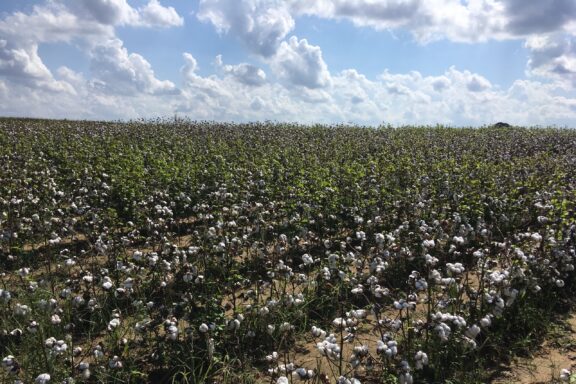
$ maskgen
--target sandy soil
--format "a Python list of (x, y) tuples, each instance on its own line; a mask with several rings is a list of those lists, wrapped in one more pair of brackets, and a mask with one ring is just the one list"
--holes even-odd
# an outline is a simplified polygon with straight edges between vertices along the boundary
[(534, 354), (531, 358), (517, 358), (510, 367), (510, 370), (503, 373), (501, 378), (494, 381), (494, 383), (501, 384), (538, 384), (558, 382), (561, 369), (576, 369), (576, 314), (573, 314), (566, 319), (566, 329), (558, 336), (545, 341), (539, 349)]

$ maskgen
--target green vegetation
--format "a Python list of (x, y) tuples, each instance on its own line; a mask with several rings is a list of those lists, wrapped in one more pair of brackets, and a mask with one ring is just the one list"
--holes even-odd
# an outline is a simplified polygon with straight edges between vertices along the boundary
[(525, 354), (539, 344), (556, 316), (569, 310), (576, 287), (574, 266), (576, 261), (576, 131), (560, 129), (407, 127), (398, 129), (339, 126), (306, 126), (275, 124), (227, 124), (159, 121), (123, 123), (1, 119), (0, 124), (0, 344), (1, 382), (186, 383), (214, 382), (267, 383), (485, 383), (514, 355)]

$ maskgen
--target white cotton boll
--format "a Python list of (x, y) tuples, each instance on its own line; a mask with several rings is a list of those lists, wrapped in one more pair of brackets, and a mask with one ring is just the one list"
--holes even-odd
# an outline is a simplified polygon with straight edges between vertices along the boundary
[(425, 257), (426, 264), (430, 266), (435, 266), (439, 261), (439, 259), (430, 255), (431, 254), (426, 254)]
[(110, 277), (106, 276), (103, 279), (102, 288), (107, 291), (111, 289), (113, 285), (113, 283)]
[(74, 266), (76, 263), (77, 262), (73, 259), (71, 258), (67, 258), (69, 259), (66, 259), (64, 263), (66, 265), (64, 266), (70, 267)]
[(378, 340), (377, 343), (377, 349), (376, 347), (377, 353), (384, 353), (384, 352), (386, 349), (386, 345), (382, 340)]
[(88, 369), (81, 370), (81, 375), (84, 380), (88, 380), (90, 378), (91, 374), (91, 373), (90, 369), (86, 368)]
[(305, 368), (301, 367), (295, 370), (292, 374), (292, 376), (300, 380), (304, 381), (309, 380), (314, 377), (314, 371), (312, 370), (306, 370)]
[(240, 322), (238, 319), (233, 319), (228, 322), (227, 326), (229, 330), (237, 330), (240, 326), (241, 323)]
[(302, 260), (305, 265), (308, 265), (313, 264), (314, 261), (312, 257), (308, 254), (304, 254), (303, 256), (302, 254)]
[(466, 326), (466, 322), (464, 318), (460, 316), (453, 316), (452, 319), (453, 324), (460, 328)]
[(326, 331), (325, 331), (318, 327), (314, 326), (312, 328), (312, 334), (314, 337), (318, 337), (325, 338), (326, 336)]
[(269, 314), (270, 312), (269, 308), (266, 306), (264, 306), (258, 310), (259, 315), (263, 316)]
[(465, 239), (461, 236), (454, 236), (453, 238), (453, 242), (458, 245), (463, 245), (465, 243)]
[(476, 250), (478, 251), (473, 252), (473, 256), (476, 258), (480, 259), (484, 257), (484, 253), (480, 250)]
[(275, 325), (270, 324), (268, 325), (267, 326), (267, 333), (270, 335), (272, 335), (274, 332), (276, 328)]
[(346, 320), (340, 317), (339, 317), (335, 319), (334, 319), (332, 323), (333, 326), (338, 329), (343, 328), (346, 326)]
[(401, 300), (396, 301), (395, 300), (393, 304), (394, 306), (397, 310), (402, 310), (408, 307), (408, 303), (403, 299), (399, 299)]
[(489, 316), (485, 316), (480, 320), (480, 324), (482, 327), (483, 328), (487, 328), (492, 325), (492, 318)]
[(456, 283), (456, 281), (455, 279), (450, 277), (451, 278), (441, 278), (440, 280), (440, 284), (444, 286), (448, 286), (452, 285)]
[(35, 380), (35, 384), (46, 384), (51, 380), (51, 376), (47, 373), (43, 373), (39, 375), (38, 375)]
[(397, 353), (397, 343), (395, 340), (391, 340), (387, 342), (387, 351), (384, 352), (389, 356), (395, 356)]
[(458, 275), (464, 272), (465, 268), (461, 263), (448, 263), (446, 264), (447, 270), (449, 275)]
[(473, 350), (477, 348), (477, 344), (475, 340), (472, 339), (465, 336), (463, 339), (464, 342), (466, 343), (465, 346), (466, 347)]
[(357, 319), (364, 319), (366, 318), (368, 313), (366, 310), (362, 309), (357, 309), (359, 310), (354, 310), (350, 311), (350, 317), (353, 317)]
[(368, 353), (369, 351), (367, 346), (365, 345), (357, 345), (359, 346), (355, 346), (353, 350), (354, 354), (355, 354), (362, 357), (368, 355)]
[(17, 303), (16, 304), (13, 311), (16, 316), (26, 316), (30, 314), (31, 312), (31, 308), (26, 305), (24, 305)]
[(562, 382), (569, 382), (571, 377), (571, 371), (567, 369), (562, 369), (559, 377)]
[(53, 337), (49, 337), (51, 338), (47, 338), (44, 343), (45, 347), (50, 349), (51, 348), (54, 346), (57, 340)]
[(119, 318), (117, 317), (116, 317), (109, 321), (109, 322), (107, 327), (108, 331), (112, 331), (117, 328), (120, 324), (121, 322)]
[(427, 249), (434, 248), (435, 246), (435, 241), (433, 240), (424, 240), (422, 243), (423, 248)]
[(538, 233), (532, 233), (530, 237), (534, 242), (539, 243), (542, 241), (542, 236)]
[(205, 333), (208, 332), (209, 328), (207, 324), (203, 323), (199, 326), (199, 330), (201, 333)]
[(111, 369), (118, 369), (122, 368), (123, 364), (118, 356), (113, 356), (113, 357), (109, 362), (109, 364), (108, 364)]
[(286, 332), (290, 331), (294, 329), (294, 326), (287, 322), (285, 322), (280, 325), (279, 330), (282, 332)]
[(16, 362), (15, 357), (12, 355), (8, 355), (8, 356), (2, 359), (2, 365), (4, 369), (8, 372), (10, 372)]
[(424, 365), (428, 365), (429, 361), (428, 355), (424, 352), (422, 351), (418, 351), (415, 356), (416, 369), (419, 370), (423, 369)]
[(179, 330), (178, 329), (176, 325), (172, 324), (166, 330), (166, 335), (169, 340), (175, 341), (178, 337)]
[(350, 291), (352, 292), (350, 293), (357, 295), (359, 295), (363, 293), (363, 287), (362, 285), (358, 285)]
[(399, 384), (413, 384), (413, 379), (412, 375), (408, 372), (404, 372), (406, 373), (401, 373), (399, 376)]
[(269, 362), (274, 362), (278, 360), (279, 356), (278, 352), (274, 351), (273, 350), (272, 354), (266, 356), (266, 360)]
[(416, 280), (415, 284), (415, 288), (419, 291), (423, 291), (427, 289), (428, 288), (428, 284), (426, 280), (423, 278)]
[(475, 324), (471, 326), (466, 330), (465, 335), (471, 339), (475, 339), (481, 331), (480, 327), (477, 325)]
[(104, 357), (104, 354), (102, 350), (102, 347), (98, 345), (98, 346), (95, 347), (93, 351), (93, 354), (96, 360), (99, 360)]

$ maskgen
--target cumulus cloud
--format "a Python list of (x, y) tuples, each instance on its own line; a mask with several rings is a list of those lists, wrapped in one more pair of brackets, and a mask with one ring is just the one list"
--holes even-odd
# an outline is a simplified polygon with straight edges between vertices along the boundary
[(30, 87), (23, 83), (9, 82), (3, 93), (0, 85), (0, 115), (9, 116), (21, 116), (45, 118), (100, 119), (130, 119), (146, 117), (151, 118), (161, 116), (172, 116), (176, 103), (175, 99), (180, 95), (137, 93), (130, 97), (119, 94), (112, 93), (105, 89), (94, 87), (89, 79), (85, 78), (83, 74), (74, 71), (66, 67), (60, 67), (55, 71), (54, 75), (57, 80), (72, 85), (75, 93), (65, 92), (55, 92), (47, 88), (39, 87)]
[(149, 3), (140, 10), (140, 22), (143, 26), (162, 27), (182, 26), (184, 24), (184, 20), (176, 11), (173, 7), (165, 7), (160, 4), (158, 0), (150, 0)]
[(451, 83), (449, 79), (445, 76), (441, 76), (437, 78), (433, 80), (432, 79), (431, 85), (432, 83), (432, 88), (437, 92), (441, 92), (449, 87)]
[(521, 0), (469, 0), (465, 1), (455, 0), (390, 0), (386, 1), (368, 0), (319, 0), (312, 3), (305, 0), (288, 0), (289, 6), (292, 12), (299, 15), (303, 14), (332, 19), (345, 19), (360, 27), (369, 27), (381, 30), (401, 28), (411, 32), (418, 41), (423, 42), (440, 39), (446, 39), (459, 42), (468, 42), (521, 38), (536, 33), (559, 31), (574, 27), (572, 23), (576, 16), (576, 3), (572, 0), (529, 1)]
[(130, 93), (136, 90), (147, 93), (175, 92), (174, 84), (156, 79), (148, 62), (140, 55), (127, 53), (120, 40), (115, 37), (114, 25), (128, 25), (152, 27), (161, 27), (181, 25), (183, 21), (172, 7), (165, 8), (156, 0), (151, 0), (142, 8), (134, 9), (124, 0), (54, 0), (33, 6), (30, 13), (16, 12), (0, 20), (0, 75), (4, 76), (11, 82), (18, 82), (29, 87), (42, 87), (57, 91), (75, 93), (74, 89), (68, 82), (55, 79), (38, 54), (38, 46), (44, 43), (64, 42), (69, 43), (77, 43), (90, 54), (92, 60), (93, 84), (115, 92)]
[[(0, 20), (0, 114), (49, 117), (90, 118), (123, 118), (169, 116), (176, 112), (198, 119), (231, 121), (274, 120), (310, 123), (353, 122), (363, 124), (430, 124), (481, 125), (501, 120), (516, 124), (545, 124), (576, 125), (576, 47), (573, 2), (565, 0), (535, 1), (503, 0), (319, 0), (312, 2), (301, 0), (201, 0), (197, 17), (215, 27), (219, 32), (235, 36), (270, 69), (267, 73), (257, 66), (247, 63), (227, 64), (220, 56), (216, 58), (216, 74), (201, 76), (197, 60), (189, 53), (184, 53), (180, 84), (157, 78), (149, 62), (141, 55), (129, 52), (115, 34), (115, 26), (162, 28), (182, 25), (183, 20), (172, 7), (165, 7), (157, 0), (148, 0), (135, 8), (125, 0), (51, 0), (33, 7), (29, 13), (16, 12)], [(508, 89), (502, 89), (481, 75), (452, 67), (436, 76), (425, 76), (419, 72), (393, 73), (386, 71), (372, 80), (352, 68), (331, 74), (319, 47), (289, 34), (294, 28), (295, 18), (303, 15), (349, 21), (358, 26), (385, 30), (399, 28), (409, 31), (421, 43), (439, 39), (468, 42), (493, 39), (527, 39), (526, 46), (531, 58), (527, 66), (528, 80), (516, 80)], [(38, 55), (38, 45), (49, 42), (77, 43), (88, 54), (91, 72), (82, 74), (64, 66), (51, 73)], [(572, 89), (565, 79), (572, 79)]]
[(273, 55), (280, 43), (294, 27), (295, 23), (290, 13), (281, 0), (200, 0), (199, 9), (197, 15), (198, 19), (204, 22), (210, 22), (221, 33), (226, 33), (238, 37), (250, 51), (265, 57), (269, 57)]
[(327, 66), (322, 57), (322, 53), (320, 47), (309, 44), (306, 39), (299, 39), (293, 36), (286, 42), (282, 42), (275, 56), (271, 59), (270, 64), (273, 71), (278, 77), (291, 85), (299, 85), (308, 88), (319, 88), (324, 87), (330, 84), (330, 75)]
[(24, 46), (13, 46), (5, 40), (0, 40), (0, 76), (4, 77), (9, 81), (13, 83), (20, 83), (31, 87), (48, 89), (50, 91), (74, 93), (74, 89), (68, 83), (56, 80), (50, 71), (44, 64), (38, 55), (37, 51), (38, 47), (36, 44), (30, 43)]
[(564, 34), (553, 34), (551, 35), (539, 35), (531, 37), (527, 40), (525, 45), (530, 53), (530, 58), (527, 65), (528, 71), (530, 75), (553, 79), (559, 81), (566, 79), (571, 80), (573, 86), (576, 87), (576, 36), (572, 36)]
[(177, 105), (177, 112), (199, 119), (231, 121), (275, 120), (308, 123), (322, 122), (327, 123), (350, 122), (375, 125), (382, 123), (400, 124), (416, 124), (483, 125), (502, 120), (519, 125), (549, 124), (576, 125), (575, 111), (576, 99), (566, 96), (558, 85), (542, 83), (534, 80), (519, 80), (507, 89), (500, 89), (478, 74), (452, 67), (437, 76), (424, 76), (416, 71), (402, 74), (385, 71), (373, 81), (352, 68), (330, 75), (330, 85), (322, 88), (294, 87), (276, 82), (268, 82), (258, 87), (247, 87), (232, 76), (226, 74), (203, 77), (198, 74), (198, 65), (192, 55), (186, 54), (182, 74), (184, 79), (183, 92)]
[(506, 7), (506, 14), (508, 18), (507, 28), (512, 34), (523, 35), (539, 33), (546, 33), (560, 30), (568, 23), (576, 18), (576, 3), (572, 0), (557, 0), (537, 1), (515, 0), (508, 0), (504, 3)]
[(246, 85), (253, 86), (258, 86), (264, 84), (266, 81), (266, 73), (260, 68), (256, 66), (246, 63), (241, 63), (236, 65), (232, 65), (224, 64), (221, 55), (216, 56), (216, 64), (217, 68), (221, 70), (226, 74), (231, 76), (238, 81)]
[(105, 25), (124, 25), (148, 27), (171, 27), (180, 26), (184, 23), (183, 19), (176, 11), (173, 7), (165, 7), (157, 0), (150, 0), (145, 6), (135, 9), (125, 0), (64, 0), (68, 7), (79, 17), (84, 19), (93, 20)]
[(467, 89), (471, 92), (481, 92), (486, 90), (490, 88), (491, 87), (491, 83), (486, 79), (481, 76), (473, 74), (474, 75), (470, 75), (467, 81), (466, 85)]
[(68, 7), (77, 15), (86, 19), (92, 19), (102, 24), (112, 25), (125, 24), (129, 24), (135, 22), (138, 18), (138, 12), (130, 6), (125, 0), (74, 0), (72, 1), (67, 1)]
[(104, 43), (97, 46), (91, 51), (91, 64), (92, 82), (95, 87), (103, 88), (112, 93), (132, 96), (139, 93), (154, 94), (171, 94), (178, 93), (176, 86), (170, 81), (157, 79), (148, 61), (140, 55), (135, 53), (128, 53), (121, 40), (117, 39), (112, 39)]
[(79, 39), (86, 41), (105, 39), (113, 35), (113, 28), (108, 25), (99, 23), (97, 20), (86, 20), (81, 18), (62, 3), (50, 2), (44, 5), (37, 5), (32, 8), (32, 12), (28, 14), (17, 12), (8, 16), (0, 21), (0, 34), (3, 38), (8, 39), (15, 44), (19, 43), (26, 44), (32, 42), (36, 44), (50, 42), (70, 42)]
[(31, 44), (28, 49), (18, 48), (10, 48), (6, 40), (0, 40), (0, 74), (15, 79), (48, 79), (52, 77), (50, 72), (42, 62), (37, 53), (37, 45)]
[(576, 125), (576, 97), (572, 97), (557, 83), (546, 83), (531, 79), (515, 81), (507, 90), (492, 85), (479, 74), (450, 68), (436, 76), (425, 76), (416, 71), (405, 73), (384, 72), (373, 80), (353, 69), (330, 74), (330, 85), (319, 88), (294, 87), (284, 83), (267, 81), (259, 86), (247, 86), (230, 73), (221, 70), (218, 75), (200, 75), (198, 61), (189, 52), (183, 55), (180, 90), (178, 94), (154, 92), (155, 81), (137, 74), (139, 66), (118, 42), (112, 42), (104, 57), (116, 57), (115, 62), (124, 63), (118, 68), (104, 60), (105, 66), (116, 74), (110, 79), (98, 77), (106, 85), (113, 79), (133, 92), (129, 98), (106, 87), (95, 87), (92, 79), (65, 67), (59, 68), (55, 74), (57, 80), (73, 85), (78, 95), (50, 91), (45, 88), (32, 88), (20, 83), (1, 85), (4, 80), (0, 79), (0, 114), (52, 117), (87, 118), (127, 118), (182, 115), (201, 120), (236, 121), (272, 120), (308, 123), (329, 123), (350, 122), (375, 125), (383, 123), (401, 124), (422, 124), (481, 125), (503, 120), (513, 124)]
[(150, 0), (143, 8), (134, 9), (124, 0), (52, 0), (38, 5), (34, 5), (30, 13), (15, 12), (0, 20), (0, 37), (9, 41), (14, 44), (18, 44), (63, 42), (67, 43), (78, 42), (89, 49), (93, 45), (115, 36), (114, 27), (120, 25), (126, 25), (142, 27), (166, 27), (179, 26), (183, 24), (183, 20), (172, 7), (164, 7), (156, 0)]

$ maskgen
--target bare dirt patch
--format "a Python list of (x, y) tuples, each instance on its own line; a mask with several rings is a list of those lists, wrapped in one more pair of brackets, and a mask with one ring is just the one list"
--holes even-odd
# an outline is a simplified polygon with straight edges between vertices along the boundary
[(507, 370), (493, 383), (502, 384), (515, 384), (519, 383), (528, 384), (533, 384), (554, 383), (559, 381), (560, 371), (563, 369), (571, 369), (576, 368), (576, 313), (572, 313), (562, 325), (560, 330), (553, 332), (551, 335), (530, 358), (516, 358)]

